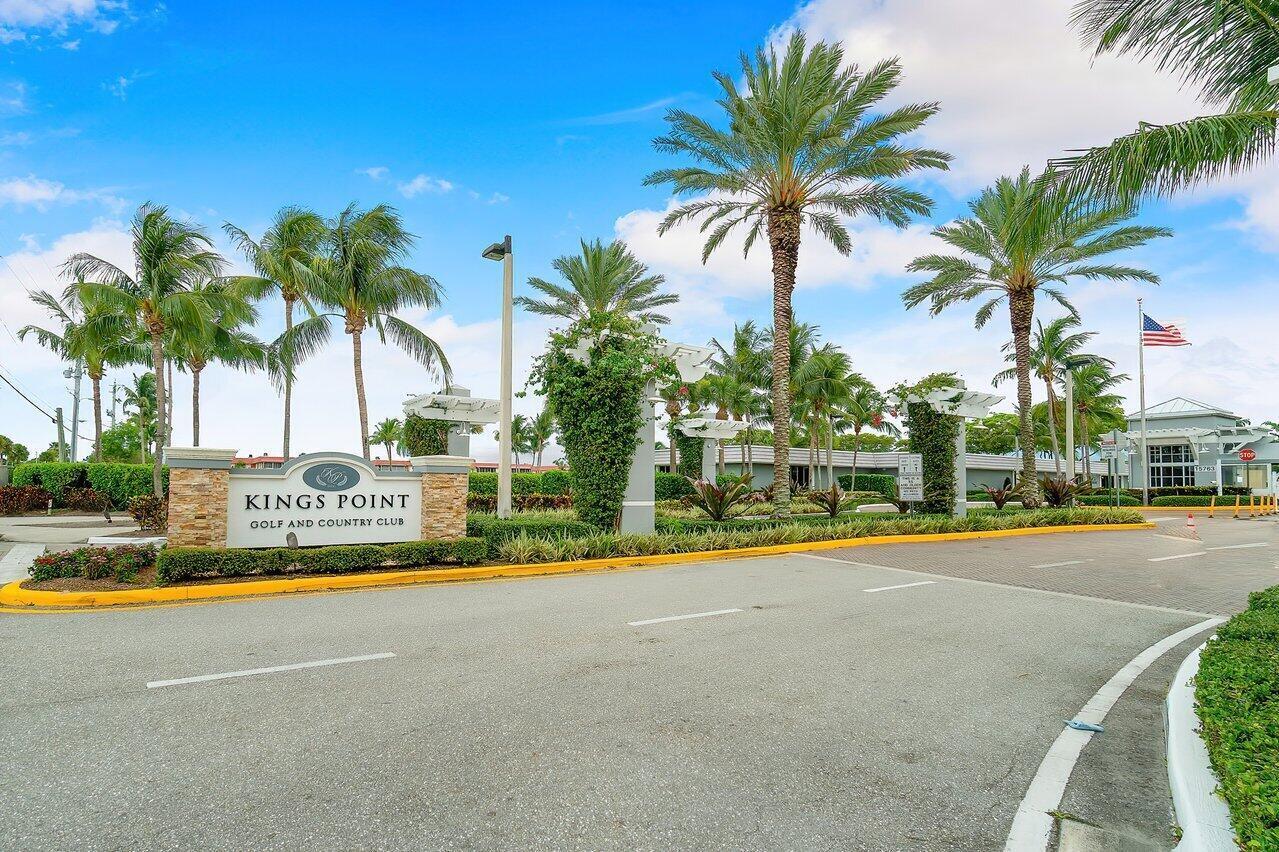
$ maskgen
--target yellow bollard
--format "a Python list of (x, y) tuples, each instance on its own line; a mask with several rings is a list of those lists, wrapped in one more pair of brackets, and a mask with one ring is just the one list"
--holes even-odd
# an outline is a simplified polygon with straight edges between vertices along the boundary
[(1210, 502), (1208, 510), (1208, 518), (1214, 518), (1215, 502), (1215, 496), (1210, 497)]
[(1236, 502), (1235, 502), (1233, 518), (1238, 519), (1240, 515), (1241, 501), (1241, 497), (1238, 495), (1236, 495)]
[(1249, 518), (1254, 518), (1254, 512), (1255, 496), (1250, 493), (1249, 496), (1250, 497), (1249, 504)]

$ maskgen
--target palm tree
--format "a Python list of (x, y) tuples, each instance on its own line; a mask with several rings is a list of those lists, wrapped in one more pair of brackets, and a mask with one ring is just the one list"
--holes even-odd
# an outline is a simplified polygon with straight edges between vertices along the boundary
[[(813, 459), (816, 455), (816, 467), (820, 469), (820, 455), (818, 451), (819, 435), (824, 432), (827, 446), (828, 487), (833, 481), (833, 412), (845, 402), (851, 388), (850, 374), (851, 362), (848, 355), (830, 344), (814, 350), (795, 374), (796, 399), (802, 402), (808, 425), (810, 452), (810, 468), (814, 467)], [(810, 481), (815, 488), (819, 484), (815, 469), (810, 471)]]
[[(520, 454), (533, 451), (532, 421), (525, 414), (515, 414), (512, 418), (511, 446), (516, 468), (520, 463)], [(494, 430), (494, 438), (500, 441), (500, 430)]]
[(370, 459), (368, 417), (363, 372), (363, 331), (370, 326), (375, 329), (384, 344), (388, 338), (429, 370), (440, 372), (446, 385), (452, 382), (451, 367), (438, 343), (395, 313), (413, 307), (432, 308), (439, 306), (443, 289), (434, 278), (401, 265), (416, 239), (404, 229), (399, 213), (385, 204), (361, 211), (352, 203), (326, 225), (321, 254), (309, 267), (293, 266), (311, 300), (329, 309), (297, 324), (276, 342), (281, 365), (294, 365), (324, 345), (331, 332), (331, 319), (341, 319), (352, 341), (353, 367), (362, 454)]
[(663, 400), (668, 419), (667, 429), (669, 446), (669, 465), (671, 474), (677, 473), (677, 460), (676, 437), (678, 420), (685, 406), (689, 400), (690, 389), (688, 385), (677, 381), (663, 386), (658, 391), (658, 396)]
[(851, 385), (839, 408), (839, 413), (844, 419), (853, 433), (854, 442), (851, 485), (854, 490), (856, 486), (855, 480), (862, 433), (867, 429), (890, 435), (900, 435), (900, 429), (882, 416), (887, 402), (884, 397), (872, 383), (856, 373), (856, 379)]
[(133, 385), (123, 385), (124, 395), (122, 408), (126, 416), (132, 410), (139, 437), (140, 463), (145, 464), (148, 439), (156, 437), (155, 430), (156, 395), (154, 374), (149, 371), (140, 375), (133, 375)]
[[(1044, 383), (1048, 402), (1049, 429), (1056, 474), (1060, 479), (1062, 470), (1059, 438), (1058, 407), (1055, 385), (1064, 378), (1068, 367), (1098, 364), (1113, 367), (1114, 361), (1080, 351), (1096, 333), (1069, 331), (1080, 326), (1080, 319), (1072, 314), (1051, 321), (1046, 327), (1041, 320), (1036, 320), (1037, 329), (1032, 339), (1031, 356), (1031, 369), (1035, 376)], [(1015, 366), (994, 375), (993, 384), (1016, 378), (1017, 372)], [(1005, 360), (1016, 363), (1015, 347), (1011, 342), (1004, 345)]]
[[(699, 384), (702, 395), (706, 402), (716, 408), (715, 418), (719, 420), (742, 420), (750, 406), (752, 389), (730, 374), (712, 373), (704, 378)], [(722, 439), (717, 442), (718, 470), (720, 474), (725, 474), (725, 455)]]
[(386, 418), (378, 423), (369, 437), (370, 443), (381, 443), (386, 449), (388, 463), (393, 459), (392, 447), (401, 439), (402, 433), (401, 422), (396, 418)]
[(1023, 504), (1032, 507), (1040, 503), (1034, 454), (1034, 433), (1031, 418), (1031, 331), (1037, 293), (1042, 293), (1077, 314), (1060, 288), (1076, 278), (1113, 281), (1132, 280), (1158, 284), (1158, 275), (1140, 268), (1097, 262), (1100, 257), (1170, 235), (1169, 229), (1121, 224), (1133, 216), (1132, 207), (1124, 205), (1096, 208), (1082, 195), (1048, 191), (1031, 178), (1028, 167), (1016, 178), (1003, 177), (969, 204), (971, 215), (935, 229), (932, 233), (960, 251), (961, 255), (924, 255), (909, 263), (908, 271), (934, 273), (931, 279), (906, 289), (902, 299), (909, 309), (927, 301), (933, 316), (954, 304), (982, 297), (987, 299), (976, 312), (976, 327), (982, 329), (1002, 302), (1007, 302), (1013, 341), (1017, 387), (1017, 407), (1021, 422)]
[(807, 49), (803, 32), (794, 33), (781, 60), (771, 48), (741, 58), (744, 89), (727, 73), (714, 76), (724, 92), (719, 100), (728, 127), (721, 129), (683, 110), (668, 111), (669, 133), (653, 142), (659, 151), (689, 156), (701, 165), (660, 170), (646, 177), (645, 184), (672, 184), (677, 194), (703, 196), (671, 211), (658, 230), (663, 233), (685, 220), (702, 220), (702, 232), (710, 231), (703, 248), (703, 263), (737, 226), (747, 226), (743, 247), (746, 252), (766, 234), (772, 256), (775, 341), (772, 356), (772, 388), (775, 507), (778, 514), (789, 515), (790, 396), (787, 340), (802, 231), (805, 225), (846, 256), (853, 248), (843, 218), (867, 214), (904, 228), (913, 215), (928, 215), (933, 204), (926, 195), (891, 182), (922, 168), (946, 168), (950, 157), (939, 151), (901, 146), (892, 140), (919, 129), (938, 109), (936, 104), (911, 105), (876, 113), (876, 104), (897, 86), (902, 72), (896, 61), (882, 61), (864, 72), (855, 66), (844, 68), (842, 46), (820, 42)]
[[(259, 241), (255, 241), (244, 231), (228, 223), (223, 226), (224, 230), (254, 267), (258, 277), (242, 279), (241, 287), (251, 298), (260, 299), (272, 293), (278, 293), (284, 302), (285, 335), (293, 329), (294, 306), (300, 302), (313, 317), (316, 313), (309, 300), (305, 271), (314, 261), (325, 234), (323, 219), (312, 211), (295, 207), (286, 207), (277, 212), (271, 225)], [(290, 458), (291, 418), (291, 397), (296, 363), (280, 365), (284, 401), (282, 454), (286, 460)]]
[(257, 317), (254, 308), (233, 289), (235, 282), (216, 281), (193, 286), (193, 291), (215, 294), (214, 303), (218, 305), (212, 322), (201, 327), (173, 329), (169, 343), (170, 354), (192, 375), (192, 437), (194, 446), (200, 446), (200, 397), (202, 372), (210, 363), (218, 362), (235, 369), (248, 371), (269, 366), (268, 347), (242, 327), (255, 323)]
[(536, 277), (529, 278), (529, 285), (546, 298), (519, 296), (514, 302), (532, 313), (575, 321), (606, 314), (627, 316), (641, 323), (667, 324), (670, 319), (654, 310), (678, 301), (678, 295), (657, 292), (665, 281), (663, 276), (649, 273), (647, 266), (638, 260), (621, 241), (614, 241), (605, 246), (599, 239), (589, 243), (582, 239), (580, 255), (562, 255), (551, 263), (569, 286), (561, 286)]
[[(220, 275), (225, 261), (212, 249), (210, 239), (199, 226), (178, 221), (170, 216), (166, 207), (147, 205), (137, 210), (131, 229), (135, 268), (133, 276), (105, 260), (88, 253), (73, 254), (64, 265), (64, 274), (82, 283), (75, 285), (85, 302), (136, 321), (149, 337), (155, 384), (158, 441), (166, 440), (170, 430), (166, 422), (165, 342), (170, 331), (199, 334), (211, 323), (222, 303), (219, 295), (196, 285)], [(153, 459), (153, 488), (156, 498), (163, 498), (162, 459), (158, 451)]]
[(535, 454), (533, 464), (540, 467), (542, 463), (542, 455), (555, 433), (555, 421), (551, 410), (548, 405), (529, 421), (528, 434), (530, 451)]
[(768, 369), (768, 354), (763, 348), (767, 336), (758, 329), (753, 321), (749, 320), (742, 324), (735, 324), (731, 342), (727, 347), (714, 337), (709, 343), (715, 354), (712, 368), (719, 374), (732, 377), (745, 391), (748, 398), (740, 398), (737, 412), (747, 424), (747, 429), (742, 433), (743, 439), (745, 470), (753, 471), (753, 463), (751, 431), (754, 417), (761, 412), (762, 397), (760, 391), (767, 385)]
[(69, 361), (83, 362), (92, 387), (95, 445), (94, 458), (101, 462), (102, 424), (101, 383), (106, 367), (144, 362), (149, 353), (136, 342), (136, 331), (127, 318), (106, 310), (96, 304), (82, 302), (83, 291), (73, 285), (67, 288), (60, 299), (45, 291), (30, 293), (32, 301), (44, 308), (60, 327), (56, 330), (33, 325), (24, 326), (17, 333), (19, 339), (25, 339), (28, 334), (34, 334), (39, 343)]
[(1091, 483), (1090, 451), (1092, 442), (1092, 436), (1109, 430), (1127, 426), (1123, 408), (1123, 397), (1112, 390), (1130, 378), (1127, 374), (1111, 372), (1111, 364), (1103, 361), (1096, 361), (1077, 366), (1072, 371), (1074, 411), (1079, 419), (1086, 482)]
[(1279, 112), (1279, 92), (1268, 80), (1268, 70), (1279, 62), (1279, 16), (1269, 0), (1164, 0), (1146, 3), (1111, 0), (1082, 0), (1076, 7), (1074, 22), (1097, 53), (1114, 52), (1154, 60), (1159, 68), (1179, 74), (1184, 82), (1198, 86), (1205, 102), (1225, 107), (1223, 112), (1166, 125), (1142, 123), (1134, 133), (1115, 139), (1111, 144), (1056, 161), (1057, 174), (1069, 184), (1113, 201), (1128, 202), (1139, 196), (1167, 196), (1197, 184), (1238, 173), (1270, 160), (1274, 153)]

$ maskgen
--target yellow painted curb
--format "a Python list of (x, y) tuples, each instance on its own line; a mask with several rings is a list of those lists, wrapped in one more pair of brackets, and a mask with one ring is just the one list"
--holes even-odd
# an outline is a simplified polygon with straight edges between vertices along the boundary
[(1152, 522), (1129, 524), (1079, 525), (949, 533), (884, 536), (709, 551), (532, 564), (399, 571), (208, 584), (91, 592), (62, 592), (25, 589), (18, 580), (0, 587), (0, 606), (56, 608), (65, 610), (154, 603), (166, 603), (322, 591), (589, 572), (641, 566), (648, 567), (734, 558), (755, 557), (872, 545), (941, 542), (1059, 533), (1117, 531), (1157, 528)]

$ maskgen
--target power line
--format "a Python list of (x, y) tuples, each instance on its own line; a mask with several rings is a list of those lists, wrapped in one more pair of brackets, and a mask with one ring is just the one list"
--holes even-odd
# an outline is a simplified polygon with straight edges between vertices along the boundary
[(0, 373), (0, 379), (10, 386), (13, 390), (39, 412), (51, 421), (56, 423), (56, 418), (42, 408), (30, 398), (2, 373)]

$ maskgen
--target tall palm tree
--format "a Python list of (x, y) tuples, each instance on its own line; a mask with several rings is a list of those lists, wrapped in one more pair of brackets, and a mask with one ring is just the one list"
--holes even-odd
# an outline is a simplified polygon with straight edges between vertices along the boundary
[(876, 111), (877, 103), (897, 86), (902, 72), (896, 61), (882, 61), (864, 72), (854, 65), (844, 69), (841, 45), (818, 42), (808, 49), (803, 32), (794, 33), (781, 60), (772, 49), (741, 56), (742, 90), (729, 74), (716, 73), (725, 125), (722, 129), (681, 109), (668, 111), (669, 133), (653, 142), (659, 151), (692, 157), (699, 165), (660, 170), (646, 177), (645, 184), (672, 184), (676, 194), (702, 196), (671, 211), (660, 227), (661, 234), (685, 220), (702, 220), (702, 232), (710, 231), (703, 248), (703, 263), (737, 226), (747, 226), (743, 248), (747, 253), (760, 236), (767, 236), (772, 258), (775, 341), (773, 351), (772, 388), (775, 508), (779, 515), (789, 515), (790, 396), (787, 334), (792, 318), (791, 301), (804, 225), (847, 255), (853, 247), (843, 219), (866, 214), (904, 228), (913, 215), (928, 215), (933, 203), (927, 196), (892, 182), (912, 172), (928, 168), (946, 168), (950, 157), (939, 151), (901, 146), (893, 141), (920, 128), (938, 109), (936, 104), (907, 105), (890, 111)]
[(101, 461), (102, 425), (101, 381), (108, 366), (121, 366), (131, 363), (144, 363), (148, 355), (146, 349), (137, 343), (136, 329), (128, 319), (93, 303), (84, 304), (82, 290), (73, 286), (66, 288), (60, 299), (45, 291), (37, 291), (30, 294), (32, 301), (44, 308), (59, 327), (55, 330), (33, 325), (24, 326), (17, 333), (20, 340), (30, 334), (34, 335), (39, 343), (69, 361), (83, 363), (91, 383), (93, 406), (95, 444), (94, 456), (96, 461)]
[(329, 309), (297, 324), (276, 342), (281, 365), (295, 364), (323, 346), (330, 336), (332, 319), (340, 319), (352, 341), (353, 368), (362, 452), (366, 459), (370, 458), (368, 416), (363, 371), (363, 331), (372, 326), (383, 343), (388, 338), (429, 370), (440, 372), (446, 385), (452, 383), (451, 369), (439, 343), (395, 313), (410, 308), (436, 308), (440, 303), (443, 290), (435, 278), (402, 265), (416, 239), (405, 229), (398, 213), (386, 204), (362, 211), (353, 203), (327, 223), (320, 254), (309, 267), (293, 266), (311, 300)]
[(156, 416), (156, 398), (154, 373), (147, 372), (140, 375), (134, 375), (132, 385), (123, 386), (124, 395), (122, 408), (126, 416), (132, 411), (132, 418), (138, 430), (140, 458), (139, 463), (145, 464), (147, 448), (150, 439), (155, 438)]
[[(1064, 378), (1068, 368), (1088, 364), (1100, 364), (1113, 368), (1114, 361), (1080, 351), (1097, 333), (1070, 330), (1080, 327), (1078, 316), (1068, 315), (1054, 320), (1045, 326), (1041, 320), (1036, 320), (1037, 329), (1032, 338), (1031, 351), (1031, 368), (1036, 378), (1044, 383), (1048, 405), (1048, 422), (1056, 473), (1059, 479), (1062, 471), (1059, 437), (1058, 406), (1055, 385)], [(1016, 378), (1017, 373), (1015, 366), (994, 375), (993, 384)], [(1015, 347), (1011, 341), (1003, 347), (1008, 361), (1016, 362)]]
[(650, 274), (646, 265), (639, 261), (621, 241), (613, 241), (606, 246), (599, 240), (588, 242), (582, 239), (580, 254), (560, 256), (551, 263), (568, 286), (551, 283), (535, 276), (528, 280), (530, 286), (545, 298), (519, 296), (514, 302), (532, 313), (566, 319), (572, 322), (604, 314), (624, 315), (642, 323), (667, 324), (670, 319), (655, 309), (678, 302), (678, 295), (658, 292), (665, 280), (662, 275)]
[[(135, 270), (131, 275), (113, 264), (86, 252), (72, 255), (63, 266), (64, 273), (81, 284), (75, 285), (84, 301), (138, 322), (149, 339), (155, 380), (157, 441), (165, 441), (170, 433), (166, 418), (165, 343), (168, 333), (178, 330), (200, 334), (211, 322), (222, 304), (220, 295), (197, 287), (198, 283), (220, 276), (225, 261), (213, 250), (208, 235), (198, 226), (171, 218), (166, 207), (147, 205), (137, 210), (131, 228)], [(162, 456), (156, 452), (153, 462), (153, 488), (155, 497), (163, 499)]]
[(396, 418), (386, 418), (377, 424), (369, 437), (370, 443), (381, 443), (386, 449), (388, 462), (393, 459), (392, 447), (401, 440), (402, 432), (401, 422)]
[[(805, 414), (804, 402), (797, 399), (796, 377), (811, 353), (816, 349), (820, 334), (820, 327), (807, 323), (793, 324), (789, 326), (786, 362), (788, 373), (784, 380), (787, 390), (788, 407), (785, 415), (787, 438), (787, 445), (782, 453), (787, 491), (789, 495), (790, 475), (789, 452), (793, 425), (803, 425)], [(772, 356), (778, 347), (775, 329), (771, 326), (765, 332), (768, 360), (766, 364), (767, 384), (770, 388), (776, 386), (778, 380), (774, 373), (776, 361)], [(773, 428), (774, 440), (774, 495), (777, 487), (777, 462), (775, 409), (771, 407), (759, 419)]]
[[(293, 329), (295, 306), (300, 302), (313, 317), (316, 312), (310, 303), (306, 283), (305, 270), (314, 262), (325, 235), (324, 223), (321, 217), (312, 211), (296, 207), (286, 207), (277, 212), (270, 226), (259, 241), (255, 241), (243, 230), (229, 223), (224, 224), (223, 229), (252, 264), (257, 274), (256, 278), (243, 280), (241, 286), (246, 294), (255, 299), (260, 299), (277, 292), (284, 303), (285, 335)], [(282, 455), (286, 460), (290, 457), (292, 388), (296, 363), (281, 365), (280, 375), (284, 402)]]
[(555, 434), (555, 422), (552, 410), (547, 405), (534, 417), (529, 422), (528, 434), (530, 450), (534, 455), (533, 465), (541, 466), (543, 453)]
[(198, 327), (173, 328), (169, 342), (171, 360), (175, 360), (192, 375), (192, 437), (194, 446), (199, 446), (201, 418), (200, 399), (202, 372), (209, 364), (217, 362), (238, 370), (250, 371), (267, 367), (269, 362), (267, 345), (243, 328), (254, 323), (257, 317), (253, 306), (234, 290), (234, 282), (215, 281), (196, 285), (192, 290), (217, 294), (213, 301), (217, 305), (212, 322)]
[(900, 435), (900, 429), (882, 416), (887, 405), (885, 398), (870, 381), (857, 374), (857, 381), (853, 381), (840, 406), (840, 413), (853, 433), (854, 441), (852, 468), (852, 489), (856, 486), (855, 480), (862, 434), (867, 429), (890, 435)]
[(1034, 432), (1031, 417), (1031, 332), (1037, 295), (1041, 293), (1077, 314), (1060, 288), (1076, 278), (1113, 281), (1132, 280), (1158, 284), (1158, 275), (1141, 268), (1099, 262), (1100, 258), (1172, 233), (1166, 228), (1122, 224), (1135, 212), (1129, 205), (1096, 207), (1083, 195), (1049, 190), (1031, 178), (1028, 167), (1017, 178), (1002, 177), (969, 205), (971, 215), (935, 229), (932, 233), (961, 252), (957, 255), (930, 254), (914, 259), (907, 270), (932, 273), (933, 277), (904, 291), (903, 303), (910, 309), (927, 301), (933, 316), (952, 305), (983, 297), (987, 299), (976, 311), (976, 327), (984, 327), (1001, 303), (1007, 303), (1012, 334), (1017, 384), (1017, 406), (1021, 422), (1023, 504), (1036, 507), (1040, 501), (1034, 454)]
[(1153, 60), (1159, 69), (1178, 74), (1185, 83), (1196, 85), (1205, 101), (1225, 109), (1221, 112), (1167, 125), (1141, 123), (1136, 131), (1106, 145), (1055, 162), (1066, 182), (1112, 200), (1128, 202), (1139, 196), (1169, 196), (1184, 188), (1240, 172), (1272, 160), (1279, 116), (1279, 89), (1269, 83), (1268, 70), (1279, 63), (1279, 13), (1272, 0), (1168, 0), (1144, 2), (1113, 0), (1081, 0), (1075, 8), (1074, 23), (1098, 54), (1112, 52)]
[(1091, 482), (1091, 457), (1092, 436), (1110, 430), (1127, 426), (1123, 408), (1123, 397), (1112, 391), (1120, 384), (1129, 380), (1129, 375), (1113, 373), (1109, 363), (1099, 361), (1084, 364), (1073, 369), (1073, 400), (1080, 427), (1086, 481)]

